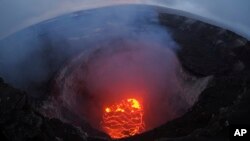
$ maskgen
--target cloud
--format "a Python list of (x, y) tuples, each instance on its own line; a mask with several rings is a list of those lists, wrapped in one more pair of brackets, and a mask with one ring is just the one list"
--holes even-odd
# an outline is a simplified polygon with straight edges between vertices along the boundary
[(215, 1), (207, 0), (199, 0), (201, 1), (193, 0), (129, 0), (70, 0), (72, 1), (64, 0), (42, 0), (27, 0), (23, 1), (9, 0), (2, 0), (0, 3), (0, 15), (1, 19), (0, 28), (0, 39), (9, 35), (30, 25), (38, 23), (44, 20), (48, 19), (67, 13), (80, 10), (93, 8), (111, 5), (120, 4), (134, 3), (139, 4), (148, 4), (157, 5), (165, 7), (168, 7), (185, 11), (199, 15), (215, 21), (221, 25), (231, 29), (236, 32), (250, 39), (250, 20), (249, 16), (250, 10), (250, 1), (248, 0), (234, 1), (236, 0), (219, 0)]

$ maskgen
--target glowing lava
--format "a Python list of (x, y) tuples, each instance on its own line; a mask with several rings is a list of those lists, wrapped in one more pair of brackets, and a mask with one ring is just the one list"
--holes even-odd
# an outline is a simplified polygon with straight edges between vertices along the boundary
[(143, 108), (137, 100), (133, 98), (123, 100), (119, 103), (105, 108), (104, 111), (102, 119), (101, 125), (105, 132), (108, 134), (113, 138), (122, 138), (135, 135), (140, 133), (144, 131), (145, 127), (145, 124), (143, 118)]

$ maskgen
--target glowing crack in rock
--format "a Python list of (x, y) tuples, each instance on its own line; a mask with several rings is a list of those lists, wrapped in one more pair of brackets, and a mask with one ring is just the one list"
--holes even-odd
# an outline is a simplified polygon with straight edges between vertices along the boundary
[(121, 102), (104, 108), (102, 120), (101, 125), (104, 131), (111, 136), (111, 137), (116, 139), (121, 138), (132, 136), (136, 134), (138, 134), (144, 131), (145, 129), (145, 125), (143, 117), (144, 113), (143, 112), (143, 108), (140, 104), (139, 101), (133, 98), (129, 98), (129, 99), (122, 100)]

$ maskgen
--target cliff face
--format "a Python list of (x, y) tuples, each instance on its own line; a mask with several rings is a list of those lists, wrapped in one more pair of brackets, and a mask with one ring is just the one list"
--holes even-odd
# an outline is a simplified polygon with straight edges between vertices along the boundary
[(176, 140), (180, 141), (199, 140), (228, 140), (229, 136), (229, 125), (234, 124), (249, 124), (250, 111), (249, 106), (250, 98), (249, 94), (250, 90), (250, 74), (249, 55), (250, 42), (243, 38), (227, 30), (198, 21), (180, 16), (163, 13), (159, 16), (162, 24), (166, 25), (171, 32), (173, 37), (182, 47), (177, 54), (184, 69), (198, 77), (211, 76), (214, 78), (210, 82), (205, 90), (200, 94), (199, 99), (196, 103), (185, 115), (149, 132), (124, 140), (152, 140), (156, 138), (160, 141), (172, 141)]
[(1, 81), (0, 84), (0, 123), (0, 127), (1, 132), (0, 136), (1, 140), (25, 141), (28, 140), (49, 140), (53, 141), (58, 140), (73, 140), (82, 141), (87, 140), (87, 135), (80, 130), (70, 125), (65, 124), (60, 121), (56, 119), (49, 119), (44, 117), (35, 110), (32, 107), (29, 103), (27, 98), (24, 93), (8, 85)]
[[(243, 38), (227, 30), (185, 17), (164, 13), (160, 13), (159, 18), (161, 24), (167, 27), (173, 38), (181, 47), (177, 52), (178, 57), (184, 69), (191, 74), (200, 77), (210, 76), (214, 78), (200, 95), (199, 99), (189, 111), (181, 117), (163, 125), (160, 127), (142, 134), (121, 140), (142, 141), (154, 140), (165, 141), (172, 141), (176, 140), (180, 141), (197, 140), (228, 140), (228, 130), (230, 124), (241, 124), (239, 123), (249, 124), (250, 112), (250, 55), (250, 42)], [(38, 112), (33, 105), (33, 101), (23, 92), (10, 86), (0, 79), (0, 140), (13, 141), (39, 140), (44, 141), (50, 140), (79, 141), (100, 141), (109, 139), (89, 136), (87, 132), (82, 128), (77, 128), (69, 124), (63, 122), (57, 119), (50, 119), (45, 117)]]

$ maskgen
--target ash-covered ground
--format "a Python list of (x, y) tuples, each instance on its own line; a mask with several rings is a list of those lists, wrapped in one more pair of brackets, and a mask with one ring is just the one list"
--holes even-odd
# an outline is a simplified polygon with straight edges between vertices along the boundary
[[(182, 116), (145, 133), (121, 140), (148, 141), (156, 140), (163, 141), (172, 141), (176, 140), (180, 141), (197, 140), (228, 140), (228, 132), (230, 124), (249, 124), (250, 112), (249, 106), (250, 100), (250, 42), (246, 39), (237, 35), (232, 32), (222, 28), (213, 26), (197, 20), (181, 16), (181, 12), (155, 7), (158, 13), (157, 18), (158, 24), (166, 28), (174, 42), (178, 43), (181, 48), (175, 49), (176, 54), (184, 71), (194, 77), (188, 77), (184, 80), (188, 83), (194, 82), (193, 78), (200, 79), (208, 77), (211, 79), (199, 95), (198, 99), (190, 109)], [(80, 30), (76, 35), (68, 40), (61, 40), (64, 38), (50, 38), (54, 36), (63, 37), (62, 32), (55, 31), (58, 29), (64, 29), (66, 33), (73, 35), (73, 32), (63, 24), (59, 24), (62, 19), (66, 18), (68, 22), (66, 25), (75, 26), (80, 26), (71, 24), (70, 19), (79, 19), (83, 15), (89, 15), (94, 14), (94, 10), (79, 12), (64, 16), (31, 27), (0, 42), (0, 45), (6, 48), (12, 45), (11, 49), (0, 53), (2, 71), (0, 77), (4, 77), (0, 81), (0, 139), (9, 141), (34, 140), (53, 140), (100, 141), (110, 140), (110, 138), (105, 134), (92, 128), (88, 123), (82, 121), (80, 126), (76, 126), (54, 118), (49, 118), (41, 114), (41, 107), (48, 98), (51, 90), (51, 85), (55, 76), (72, 54), (82, 51), (78, 46), (83, 43), (77, 39), (77, 34), (80, 36)], [(8, 53), (23, 50), (22, 46), (17, 46), (21, 49), (16, 49), (15, 39), (19, 37), (26, 41), (23, 33), (30, 33), (29, 36), (38, 36), (39, 46), (36, 40), (30, 43), (35, 46), (44, 47), (38, 51), (44, 52), (38, 56), (31, 53), (37, 50), (30, 50), (31, 57), (18, 64), (16, 60), (6, 60)], [(89, 34), (86, 40), (86, 46), (98, 41), (92, 39), (94, 35), (99, 42), (106, 38), (97, 31), (108, 32), (97, 27), (93, 34), (90, 27), (83, 31)], [(78, 116), (73, 113), (66, 108), (64, 111), (68, 115), (67, 119), (80, 120)], [(46, 63), (39, 61), (33, 64), (31, 58), (39, 60), (44, 57)], [(67, 50), (67, 46), (72, 46), (73, 44), (77, 47), (73, 50)], [(61, 46), (60, 51), (54, 48), (59, 42)], [(20, 54), (16, 53), (8, 58), (12, 59)], [(111, 22), (107, 22), (109, 26), (116, 26)], [(137, 5), (131, 7), (143, 8)], [(155, 19), (150, 19), (150, 21), (155, 21)], [(39, 70), (43, 67), (44, 71)], [(117, 36), (116, 33), (111, 36)], [(13, 42), (11, 45), (7, 42)], [(147, 9), (148, 6), (142, 7)], [(39, 71), (39, 75), (35, 74)], [(171, 14), (166, 14), (170, 11)], [(91, 25), (95, 28), (96, 25)], [(61, 55), (64, 57), (57, 57)]]

